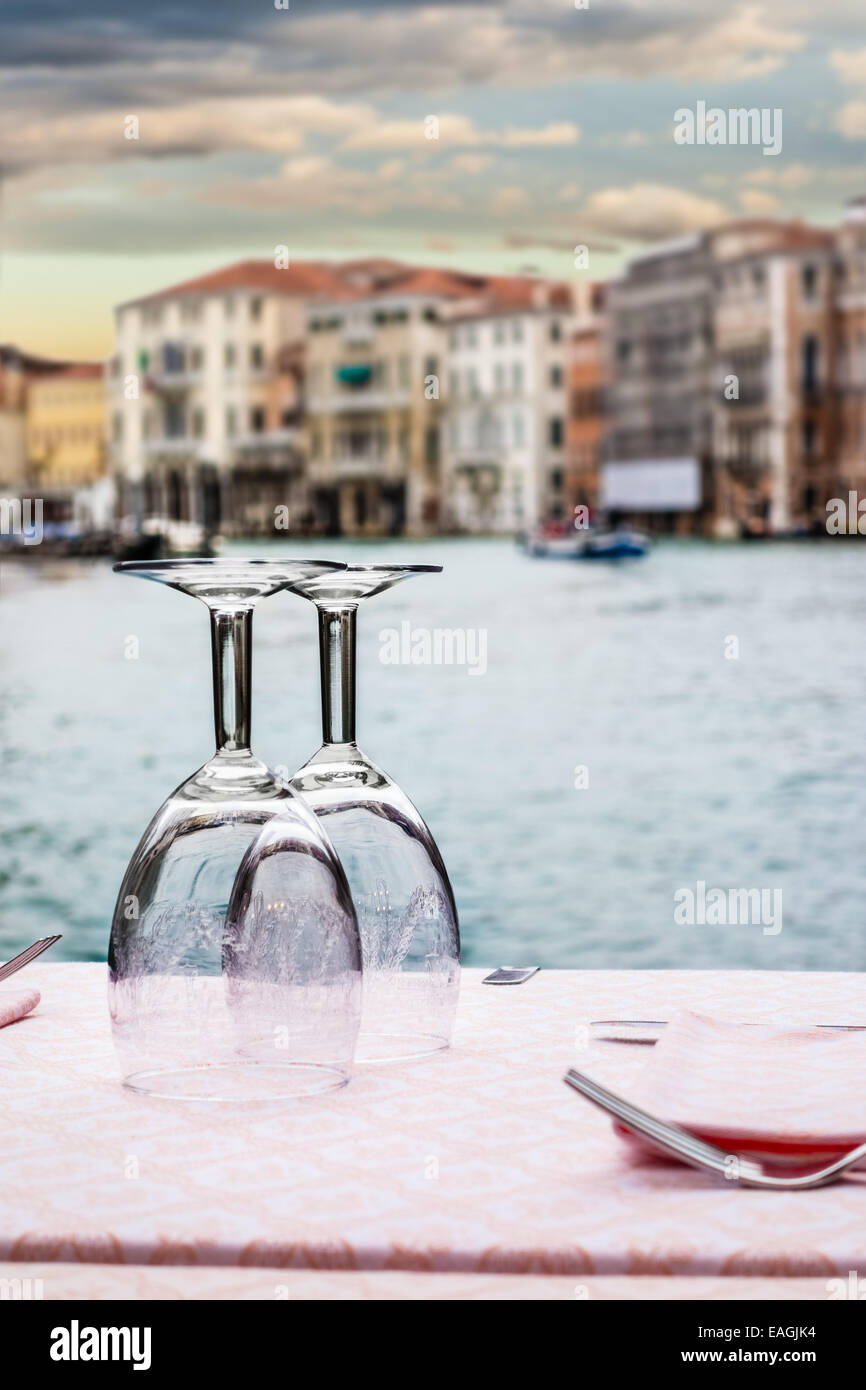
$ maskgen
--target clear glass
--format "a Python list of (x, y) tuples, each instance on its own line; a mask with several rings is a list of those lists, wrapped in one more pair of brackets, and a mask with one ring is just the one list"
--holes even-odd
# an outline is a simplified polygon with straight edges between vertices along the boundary
[[(449, 1046), (459, 990), (459, 928), (454, 896), (442, 858), (428, 828), (406, 794), (358, 748), (355, 733), (356, 623), (358, 604), (415, 574), (441, 572), (440, 566), (349, 566), (342, 573), (305, 578), (289, 588), (312, 601), (318, 609), (324, 744), (291, 781), (322, 821), (347, 873), (360, 928), (364, 970), (362, 1022), (356, 1055), (357, 1062), (396, 1062), (429, 1054)], [(243, 871), (254, 884), (268, 862), (272, 884), (282, 881), (280, 826), (275, 822), (266, 826), (250, 851)]]
[[(250, 748), (251, 615), (256, 602), (295, 581), (342, 569), (329, 562), (213, 559), (119, 564), (114, 570), (157, 581), (202, 600), (210, 610), (216, 751), (210, 760), (172, 792), (149, 825), (126, 870), (114, 913), (109, 950), (109, 998), (114, 1037), (127, 1087), (163, 1097), (231, 1101), (269, 1101), (331, 1089), (348, 1081), (360, 1018), (361, 956), (357, 921), (343, 869), (319, 822), (299, 797), (254, 756)], [(236, 875), (248, 846), (272, 818), (280, 821), (282, 856), (279, 893), (254, 897), (243, 916), (229, 914)]]

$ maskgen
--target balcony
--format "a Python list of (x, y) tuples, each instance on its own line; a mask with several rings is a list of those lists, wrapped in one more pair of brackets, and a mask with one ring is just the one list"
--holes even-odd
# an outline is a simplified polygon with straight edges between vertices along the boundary
[(177, 460), (197, 460), (204, 450), (203, 440), (182, 436), (163, 436), (143, 441), (143, 448), (146, 458), (153, 460), (164, 459), (168, 461)]
[(408, 408), (412, 401), (413, 395), (409, 388), (387, 388), (374, 390), (367, 387), (340, 391), (327, 394), (310, 393), (307, 406), (309, 414), (365, 413)]
[(301, 430), (296, 427), (285, 427), (273, 430), (249, 432), (235, 437), (232, 441), (236, 448), (243, 449), (270, 448), (296, 445), (301, 437)]
[(339, 452), (328, 459), (311, 460), (309, 466), (310, 475), (317, 481), (341, 481), (364, 478), (395, 479), (404, 477), (407, 469), (407, 463), (396, 450), (371, 450), (362, 452)]
[(147, 372), (145, 379), (145, 388), (163, 394), (179, 394), (200, 386), (203, 381), (203, 372), (199, 370), (174, 370), (170, 371), (154, 370)]

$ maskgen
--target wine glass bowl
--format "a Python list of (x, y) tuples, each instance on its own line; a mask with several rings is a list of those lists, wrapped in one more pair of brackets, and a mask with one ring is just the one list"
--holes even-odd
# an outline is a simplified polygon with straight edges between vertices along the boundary
[[(349, 1076), (360, 1007), (360, 948), (357, 925), (343, 870), (318, 821), (292, 789), (274, 775), (250, 750), (251, 621), (254, 603), (296, 580), (341, 568), (332, 562), (216, 559), (131, 563), (114, 568), (165, 584), (203, 600), (211, 613), (216, 754), (172, 792), (150, 823), (126, 870), (114, 913), (109, 950), (109, 995), (114, 1037), (127, 1087), (164, 1097), (245, 1101), (278, 1099), (344, 1085)], [(265, 823), (280, 818), (286, 857), (280, 890), (284, 907), (264, 931), (258, 918), (249, 917), (249, 937), (227, 915), (240, 863)], [(338, 1002), (340, 1019), (329, 1035), (330, 1048), (310, 1045), (309, 1019), (322, 1033), (329, 1006)], [(304, 963), (317, 940), (324, 949), (316, 981)], [(251, 1054), (252, 1041), (268, 1044)]]
[[(440, 565), (350, 565), (338, 573), (306, 577), (288, 586), (290, 591), (310, 600), (318, 609), (323, 731), (323, 745), (290, 782), (316, 813), (340, 857), (349, 882), (360, 930), (364, 970), (364, 998), (356, 1061), (389, 1062), (420, 1057), (449, 1046), (459, 990), (459, 925), (454, 896), (440, 852), (425, 822), (404, 792), (358, 746), (355, 735), (356, 692), (356, 619), (358, 604), (415, 575), (441, 572)], [(268, 825), (247, 857), (245, 872), (255, 873), (258, 848), (277, 846), (279, 825)]]

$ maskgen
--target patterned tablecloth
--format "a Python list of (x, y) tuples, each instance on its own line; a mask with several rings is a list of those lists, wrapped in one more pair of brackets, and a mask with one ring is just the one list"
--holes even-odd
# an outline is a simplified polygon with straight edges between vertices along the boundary
[[(580, 1297), (573, 1286), (603, 1276), (740, 1277), (809, 1278), (809, 1297), (829, 1279), (866, 1273), (866, 1195), (863, 1176), (814, 1192), (786, 1194), (738, 1190), (682, 1167), (633, 1160), (604, 1117), (561, 1083), (562, 1072), (573, 1064), (624, 1090), (649, 1054), (641, 1047), (589, 1041), (585, 1023), (598, 1018), (665, 1018), (682, 1006), (734, 1018), (794, 1022), (866, 1022), (866, 975), (754, 972), (544, 972), (514, 989), (481, 986), (482, 971), (465, 971), (455, 1045), (449, 1053), (409, 1066), (360, 1070), (348, 1089), (267, 1112), (150, 1100), (125, 1091), (118, 1082), (108, 1023), (104, 965), (37, 963), (26, 971), (26, 983), (42, 990), (42, 1002), (31, 1016), (0, 1031), (0, 1258), (58, 1283), (61, 1265), (213, 1266), (260, 1269), (270, 1291), (276, 1270), (353, 1271), (369, 1276), (386, 1271), (462, 1275), (556, 1275), (557, 1296)], [(839, 1076), (839, 1086), (857, 1088), (863, 1078)]]

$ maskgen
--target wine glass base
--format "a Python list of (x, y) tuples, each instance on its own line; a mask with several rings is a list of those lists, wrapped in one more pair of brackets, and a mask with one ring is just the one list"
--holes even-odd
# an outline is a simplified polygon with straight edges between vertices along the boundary
[(433, 1034), (401, 1032), (367, 1031), (362, 1028), (359, 1034), (355, 1057), (356, 1064), (373, 1065), (393, 1064), (427, 1057), (450, 1047), (448, 1038)]
[(132, 1091), (158, 1099), (203, 1101), (219, 1103), (264, 1103), (320, 1094), (343, 1087), (350, 1081), (348, 1071), (336, 1065), (308, 1063), (265, 1063), (252, 1060), (175, 1068), (158, 1068), (132, 1073), (124, 1078), (123, 1085)]

